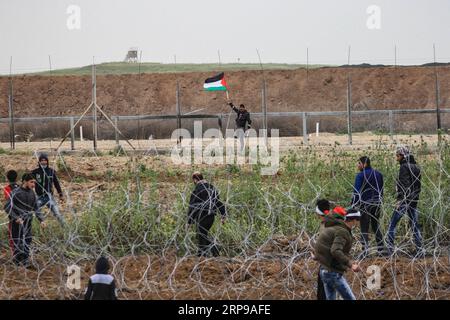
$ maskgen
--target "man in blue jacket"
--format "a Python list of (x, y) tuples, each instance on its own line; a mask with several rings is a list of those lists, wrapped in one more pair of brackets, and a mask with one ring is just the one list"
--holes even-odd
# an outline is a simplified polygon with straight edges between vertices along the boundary
[(384, 249), (383, 236), (380, 228), (379, 221), (383, 196), (383, 175), (378, 171), (371, 167), (370, 160), (367, 156), (363, 156), (359, 160), (357, 165), (360, 172), (356, 176), (353, 193), (352, 202), (352, 206), (358, 209), (361, 213), (360, 225), (362, 236), (362, 242), (364, 249), (364, 256), (368, 254), (369, 246), (369, 228), (371, 226), (376, 238), (378, 254), (383, 255), (384, 253)]

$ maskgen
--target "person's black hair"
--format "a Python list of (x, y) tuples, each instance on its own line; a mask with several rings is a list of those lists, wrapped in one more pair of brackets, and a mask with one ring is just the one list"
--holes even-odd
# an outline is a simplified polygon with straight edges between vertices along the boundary
[(48, 161), (46, 162), (49, 162), (47, 154), (43, 153), (41, 153), (38, 158), (38, 160), (39, 162), (44, 159)]
[(241, 107), (245, 108), (244, 104), (240, 104), (240, 108)]
[(319, 209), (319, 210), (323, 212), (327, 210), (329, 211), (330, 209), (330, 202), (326, 199), (319, 199), (318, 201), (317, 199), (316, 205)]
[(192, 178), (197, 180), (199, 181), (203, 180), (203, 176), (202, 173), (198, 172), (194, 172), (192, 176)]
[(25, 182), (35, 179), (33, 175), (30, 173), (25, 173), (22, 177), (22, 182)]
[(366, 156), (363, 156), (359, 158), (359, 160), (362, 164), (367, 166), (368, 167), (372, 166), (371, 165), (370, 160), (370, 158)]
[(12, 183), (17, 181), (18, 173), (14, 170), (9, 170), (6, 174), (6, 175), (8, 182)]
[(102, 256), (98, 258), (96, 262), (95, 269), (96, 274), (108, 274), (110, 267), (110, 265), (108, 259), (105, 257)]

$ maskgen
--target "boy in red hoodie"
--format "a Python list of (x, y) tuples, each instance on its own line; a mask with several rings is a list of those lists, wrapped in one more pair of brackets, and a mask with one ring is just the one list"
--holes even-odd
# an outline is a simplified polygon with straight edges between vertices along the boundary
[(9, 198), (11, 194), (11, 192), (19, 186), (17, 183), (17, 179), (18, 173), (14, 170), (9, 170), (6, 174), (7, 179), (8, 181), (8, 185), (3, 188), (4, 196), (5, 200), (7, 201)]

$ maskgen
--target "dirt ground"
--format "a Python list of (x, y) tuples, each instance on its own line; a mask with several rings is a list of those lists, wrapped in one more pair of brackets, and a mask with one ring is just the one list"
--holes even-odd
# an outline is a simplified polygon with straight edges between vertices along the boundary
[[(352, 77), (352, 97), (354, 110), (430, 108), (435, 108), (435, 93), (434, 68), (428, 67), (341, 68), (330, 67), (308, 70), (303, 69), (280, 71), (272, 70), (264, 72), (268, 88), (268, 111), (329, 111), (346, 110), (347, 75)], [(123, 75), (97, 75), (97, 94), (98, 102), (108, 114), (116, 115), (163, 114), (176, 114), (176, 80), (180, 82), (182, 113), (208, 107), (201, 113), (211, 113), (228, 112), (229, 107), (225, 105), (225, 96), (223, 92), (216, 93), (204, 92), (202, 86), (205, 79), (212, 74), (200, 72), (196, 73)], [(40, 116), (80, 115), (91, 102), (91, 76), (14, 76), (14, 97), (15, 113), (17, 117)], [(262, 75), (260, 71), (234, 71), (226, 74), (230, 90), (230, 97), (237, 103), (245, 103), (250, 111), (260, 110)], [(440, 65), (437, 69), (441, 88), (441, 107), (449, 106), (450, 67)], [(0, 117), (8, 117), (8, 97), (4, 93), (0, 98)], [(0, 92), (8, 93), (8, 77), (0, 77)]]
[[(111, 257), (120, 299), (315, 299), (315, 287), (317, 275), (317, 263), (312, 260), (302, 239), (281, 237), (274, 239), (261, 249), (261, 254), (246, 257), (202, 259), (190, 256), (179, 257), (175, 252), (165, 252), (160, 255), (141, 255), (121, 257)], [(450, 268), (448, 256), (436, 256), (418, 260), (401, 256), (394, 258), (370, 258), (362, 262), (363, 272), (357, 274), (349, 273), (347, 277), (358, 299), (450, 299)], [(3, 246), (0, 257), (0, 299), (81, 299), (89, 276), (93, 273), (92, 262), (82, 258), (75, 262), (81, 269), (81, 289), (71, 289), (67, 288), (67, 261), (36, 261), (37, 271), (18, 268), (11, 263), (9, 252)], [(112, 155), (85, 156), (82, 149), (75, 154), (64, 156), (65, 164), (70, 170), (60, 172), (64, 187), (71, 195), (71, 201), (78, 204), (86, 201), (87, 195), (86, 190), (101, 189), (104, 193), (115, 184), (101, 187), (107, 172), (122, 172), (129, 159)], [(367, 134), (354, 134), (354, 146), (347, 146), (347, 136), (326, 134), (310, 136), (310, 144), (325, 151), (332, 147), (353, 150), (366, 150), (384, 142), (391, 148), (389, 136), (380, 136)], [(39, 142), (35, 143), (18, 143), (16, 152), (0, 155), (0, 166), (5, 170), (16, 168), (31, 170), (37, 165), (32, 151), (50, 151), (55, 148), (56, 142)], [(140, 159), (142, 164), (159, 172), (183, 168), (172, 163), (168, 155), (148, 156)], [(131, 141), (142, 150), (150, 150), (154, 147), (163, 152), (170, 150), (174, 143), (169, 140)], [(394, 136), (397, 142), (408, 144), (426, 143), (430, 146), (435, 145), (437, 137), (432, 135)], [(372, 290), (367, 287), (368, 276), (365, 272), (371, 264), (381, 268), (381, 285), (379, 289)], [(281, 138), (281, 149), (285, 152), (304, 149), (302, 137)], [(114, 149), (115, 141), (99, 141), (99, 149), (104, 152)], [(91, 141), (81, 143), (77, 141), (77, 148), (91, 150)], [(53, 154), (51, 159), (53, 163), (58, 160), (58, 154)], [(68, 150), (71, 145), (65, 144), (62, 150)], [(1, 148), (8, 149), (8, 144), (2, 144)], [(124, 148), (130, 149), (121, 141)], [(62, 210), (67, 209), (63, 203)], [(294, 247), (303, 249), (296, 251)], [(300, 242), (299, 246), (293, 245)]]
[[(303, 137), (281, 137), (279, 141), (280, 150), (284, 151), (308, 146), (312, 146), (320, 148), (335, 147), (351, 150), (361, 148), (374, 147), (378, 145), (383, 145), (390, 146), (395, 144), (414, 145), (425, 143), (429, 146), (435, 146), (437, 143), (437, 135), (427, 134), (397, 135), (380, 135), (368, 132), (362, 133), (354, 133), (352, 136), (352, 145), (348, 145), (348, 137), (346, 134), (338, 135), (330, 133), (309, 134), (307, 144), (304, 144)], [(156, 154), (156, 152), (169, 153), (176, 144), (176, 140), (166, 139), (150, 139), (148, 140), (129, 140), (134, 148), (150, 155)], [(60, 145), (60, 140), (49, 140), (51, 141), (33, 142), (16, 142), (16, 150), (28, 152), (41, 151), (53, 152)], [(99, 140), (97, 144), (97, 149), (102, 152), (107, 152), (115, 149), (118, 146), (114, 140)], [(75, 142), (75, 150), (82, 151), (86, 151), (93, 150), (93, 142), (87, 140), (79, 141), (78, 138)], [(66, 141), (60, 146), (60, 152), (72, 150), (70, 141)], [(132, 147), (124, 140), (120, 140), (119, 143), (125, 150), (132, 150)], [(10, 144), (2, 141), (0, 148), (6, 150), (10, 150)], [(212, 141), (209, 139), (203, 139), (203, 146), (207, 145)], [(186, 144), (191, 140), (185, 139)], [(251, 143), (255, 142), (254, 138)], [(448, 134), (443, 137), (448, 137)]]
[[(267, 87), (267, 112), (304, 111), (347, 111), (347, 79), (350, 74), (352, 81), (352, 111), (399, 109), (436, 109), (434, 68), (416, 67), (330, 68), (310, 69), (308, 73), (303, 69), (278, 71), (272, 70), (265, 72)], [(200, 114), (228, 114), (230, 110), (224, 92), (212, 93), (203, 91), (202, 84), (211, 73), (194, 73), (126, 75), (98, 75), (97, 80), (97, 103), (109, 115), (159, 115), (176, 114), (176, 81), (180, 83), (180, 102), (182, 115), (193, 112)], [(24, 76), (14, 76), (14, 108), (16, 117), (60, 116), (80, 116), (91, 103), (91, 76)], [(230, 86), (230, 96), (235, 104), (245, 104), (250, 113), (261, 112), (261, 86), (263, 78), (260, 71), (236, 71), (227, 73), (227, 81)], [(158, 138), (167, 138), (176, 127), (176, 120), (152, 121), (120, 121), (119, 126), (126, 136), (138, 139), (144, 139), (152, 135)], [(69, 127), (68, 121), (47, 122), (17, 123), (16, 130), (19, 139), (25, 141), (27, 136), (44, 138), (64, 136)], [(394, 115), (393, 122), (395, 132), (435, 132), (437, 118), (432, 114)], [(355, 116), (352, 121), (355, 131), (368, 130), (389, 131), (387, 115)], [(298, 117), (270, 117), (267, 124), (271, 128), (279, 128), (282, 136), (292, 136), (300, 134), (302, 120)], [(347, 126), (345, 117), (309, 117), (308, 130), (314, 131), (316, 122), (320, 121), (321, 130), (329, 132), (345, 132)], [(440, 108), (450, 108), (450, 66), (441, 66), (437, 68), (440, 86)], [(104, 121), (100, 123), (99, 133), (103, 139), (112, 139), (115, 135), (110, 125)], [(8, 118), (8, 98), (6, 93), (0, 96), (0, 117)], [(7, 123), (0, 125), (0, 138), (6, 142), (9, 135)], [(8, 77), (0, 77), (0, 92), (8, 93)], [(442, 113), (442, 127), (447, 131), (450, 127), (450, 117), (448, 113)], [(253, 118), (255, 129), (262, 126), (261, 118)], [(205, 126), (216, 127), (216, 121), (210, 122)], [(90, 129), (85, 129), (85, 137), (91, 136)], [(183, 125), (189, 127), (191, 122), (185, 119)], [(81, 124), (84, 128), (91, 125), (87, 122)], [(234, 127), (234, 115), (230, 125)]]
[[(282, 299), (316, 299), (317, 263), (301, 256), (295, 257), (278, 256), (273, 253), (264, 257), (232, 258), (214, 258), (178, 257), (170, 252), (160, 256), (143, 255), (126, 257), (113, 261), (114, 267), (112, 273), (116, 278), (119, 299)], [(363, 271), (359, 273), (349, 272), (346, 276), (354, 292), (357, 299), (381, 299), (385, 300), (406, 299), (450, 299), (450, 283), (449, 262), (447, 258), (428, 258), (412, 262), (410, 258), (399, 257), (394, 259), (376, 258), (364, 260), (361, 265)], [(37, 271), (14, 267), (9, 261), (1, 264), (0, 299), (81, 299), (87, 284), (88, 278), (93, 272), (92, 266), (84, 261), (77, 263), (81, 270), (81, 289), (71, 289), (67, 288), (67, 265), (39, 261)], [(369, 266), (376, 266), (380, 268), (381, 279), (379, 288), (368, 288), (368, 280), (371, 274), (366, 272)]]

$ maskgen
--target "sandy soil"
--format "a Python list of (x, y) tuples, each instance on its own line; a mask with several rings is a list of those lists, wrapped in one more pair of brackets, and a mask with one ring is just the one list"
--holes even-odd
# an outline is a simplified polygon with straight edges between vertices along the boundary
[[(265, 72), (268, 89), (268, 111), (317, 111), (346, 110), (346, 100), (347, 78), (350, 73), (352, 80), (352, 98), (355, 110), (378, 109), (435, 108), (434, 68), (421, 67), (400, 67), (396, 69), (385, 66), (385, 68), (323, 68), (309, 70), (308, 78), (304, 69), (281, 71), (272, 70)], [(99, 75), (97, 79), (98, 93), (98, 102), (108, 114), (124, 115), (141, 114), (174, 114), (176, 102), (175, 88), (177, 79), (180, 83), (182, 112), (184, 113), (207, 107), (202, 113), (228, 112), (229, 108), (225, 104), (225, 93), (203, 92), (202, 84), (211, 73), (181, 73), (175, 74), (112, 75)], [(91, 102), (91, 76), (24, 76), (14, 77), (14, 100), (16, 117), (35, 116), (80, 115)], [(261, 107), (261, 87), (262, 75), (260, 71), (238, 71), (227, 73), (227, 81), (230, 86), (230, 94), (235, 103), (245, 103), (251, 111), (259, 111)], [(450, 91), (445, 89), (450, 85), (450, 66), (438, 67), (439, 79), (441, 86), (441, 106), (449, 105)], [(8, 99), (6, 93), (0, 97), (0, 117), (8, 117)], [(0, 77), (0, 92), (8, 92), (8, 77)]]
[[(120, 299), (304, 299), (315, 299), (317, 272), (317, 264), (309, 258), (277, 256), (276, 252), (272, 252), (264, 257), (199, 259), (195, 257), (178, 257), (171, 253), (160, 256), (141, 255), (113, 260), (114, 268), (112, 272), (116, 279), (119, 290), (118, 295)], [(363, 272), (356, 274), (349, 272), (346, 276), (358, 300), (359, 299), (450, 299), (450, 276), (448, 272), (449, 263), (447, 258), (428, 258), (412, 263), (411, 259), (399, 257), (395, 259), (376, 258), (364, 260), (361, 265)], [(83, 297), (83, 293), (89, 277), (93, 271), (92, 266), (84, 261), (76, 263), (81, 269), (81, 288), (72, 290), (67, 287), (67, 265), (37, 261), (38, 270), (28, 270), (17, 268), (7, 261), (1, 265), (0, 299), (79, 299)], [(367, 268), (372, 265), (379, 267), (381, 272), (380, 288), (371, 290), (367, 286), (367, 280), (370, 274), (366, 274)], [(280, 242), (287, 241), (280, 238), (276, 244), (280, 248)], [(423, 277), (426, 272), (428, 277)]]
[[(352, 145), (348, 145), (348, 136), (344, 134), (339, 135), (328, 133), (319, 133), (319, 137), (314, 133), (308, 135), (308, 141), (305, 146), (303, 137), (281, 137), (279, 144), (281, 150), (285, 151), (291, 149), (301, 148), (309, 145), (321, 148), (334, 147), (351, 150), (357, 148), (363, 148), (374, 147), (378, 145), (385, 145), (389, 146), (394, 144), (417, 145), (423, 142), (430, 146), (437, 145), (437, 135), (425, 134), (401, 135), (395, 135), (391, 137), (387, 135), (379, 135), (368, 132), (364, 133), (354, 133), (352, 136)], [(155, 151), (168, 152), (176, 145), (176, 141), (168, 139), (134, 140), (129, 140), (135, 149), (140, 150), (147, 154), (152, 155), (156, 153)], [(29, 152), (38, 151), (42, 151), (53, 152), (59, 145), (61, 140), (49, 140), (51, 141), (33, 142), (16, 142), (16, 150)], [(103, 152), (114, 150), (117, 146), (115, 141), (111, 140), (99, 140), (97, 146), (98, 150)], [(79, 151), (93, 150), (93, 142), (85, 140), (81, 142), (77, 139), (75, 142), (75, 149)], [(65, 141), (60, 147), (59, 151), (70, 151), (71, 147), (70, 141)], [(132, 150), (131, 146), (124, 140), (120, 140), (119, 143), (125, 150)], [(5, 142), (1, 142), (0, 147), (6, 150), (10, 150), (10, 144)], [(212, 141), (209, 139), (204, 139), (203, 143), (204, 147)], [(187, 144), (190, 141), (185, 138)]]
[[(120, 299), (315, 299), (315, 287), (317, 266), (305, 249), (306, 244), (302, 239), (281, 237), (274, 239), (261, 249), (261, 255), (255, 256), (232, 258), (199, 259), (191, 256), (179, 257), (173, 251), (158, 255), (141, 255), (118, 258), (112, 257), (114, 267), (113, 273), (116, 278)], [(358, 299), (450, 299), (450, 278), (448, 257), (435, 256), (420, 260), (412, 260), (407, 257), (399, 257), (395, 259), (373, 258), (362, 261), (363, 271), (373, 264), (381, 268), (382, 281), (380, 290), (367, 289), (367, 273), (347, 274), (350, 283)], [(68, 259), (64, 261), (40, 261), (37, 256), (37, 270), (26, 270), (18, 268), (11, 264), (8, 251), (3, 247), (0, 257), (0, 299), (81, 299), (89, 275), (93, 272), (92, 261), (81, 260), (73, 262)], [(114, 187), (114, 181), (107, 185), (101, 184), (108, 172), (121, 172), (130, 160), (126, 157), (102, 156), (84, 156), (82, 149), (78, 154), (63, 156), (69, 170), (59, 172), (66, 190), (70, 192), (72, 203), (83, 204), (87, 197), (86, 190), (99, 190), (99, 194)], [(32, 151), (54, 149), (56, 142), (40, 142), (18, 144), (18, 152), (0, 155), (0, 162), (3, 170), (18, 168), (30, 170), (37, 165)], [(389, 144), (389, 137), (364, 134), (354, 136), (354, 146), (346, 147), (347, 136), (322, 134), (318, 137), (312, 136), (310, 143), (325, 151), (332, 146), (345, 149), (365, 149), (381, 142)], [(152, 168), (159, 172), (180, 167), (172, 164), (168, 156), (149, 156), (139, 159), (148, 168)], [(81, 290), (71, 290), (67, 288), (67, 266), (76, 262), (81, 268)], [(394, 136), (400, 142), (410, 144), (420, 143), (422, 139), (431, 146), (436, 143), (436, 136), (416, 136)], [(302, 137), (281, 138), (281, 146), (284, 151), (302, 148)], [(163, 151), (171, 148), (171, 140), (156, 140), (151, 143)], [(106, 151), (114, 149), (115, 141), (99, 141), (99, 150)], [(151, 146), (149, 141), (132, 141), (145, 151)], [(91, 142), (85, 141), (82, 145), (77, 141), (77, 148), (91, 149)], [(55, 154), (51, 161), (56, 161), (59, 157)], [(1, 147), (7, 149), (8, 145), (2, 143)], [(65, 144), (63, 149), (67, 150), (70, 145)], [(66, 210), (66, 204), (62, 204), (62, 210)]]

